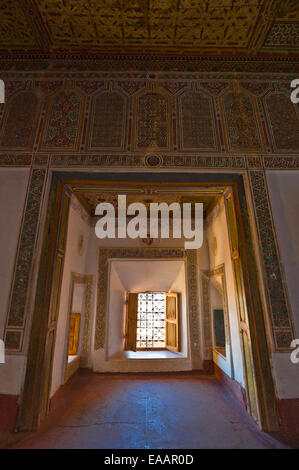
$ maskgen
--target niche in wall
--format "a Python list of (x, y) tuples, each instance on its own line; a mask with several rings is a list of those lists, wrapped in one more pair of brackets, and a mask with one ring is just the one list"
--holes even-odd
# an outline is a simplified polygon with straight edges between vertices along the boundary
[[(138, 294), (149, 292), (159, 292), (164, 295), (173, 296), (179, 304), (178, 309), (180, 313), (178, 319), (179, 323), (178, 328), (180, 332), (180, 343), (179, 347), (175, 344), (172, 348), (173, 354), (179, 351), (180, 357), (187, 357), (189, 349), (188, 344), (189, 338), (186, 299), (186, 283), (185, 262), (181, 260), (110, 260), (109, 288), (108, 321), (107, 356), (108, 359), (118, 357), (125, 354), (127, 349), (136, 350), (136, 337), (132, 348), (128, 348), (127, 327), (127, 306), (126, 299), (135, 295), (137, 300), (136, 303), (136, 313), (138, 305)], [(136, 314), (136, 325), (137, 328), (137, 312)]]
[(69, 318), (66, 341), (65, 375), (64, 379), (65, 383), (76, 371), (80, 367), (87, 367), (89, 363), (90, 349), (91, 323), (91, 307), (92, 285), (92, 280), (93, 276), (72, 273), (71, 282), (69, 314)]

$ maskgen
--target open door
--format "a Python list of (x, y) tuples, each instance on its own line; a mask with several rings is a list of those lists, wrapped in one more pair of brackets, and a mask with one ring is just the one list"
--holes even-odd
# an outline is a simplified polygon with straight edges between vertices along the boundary
[(178, 352), (180, 348), (179, 341), (180, 340), (179, 335), (179, 322), (178, 299), (178, 293), (166, 293), (166, 315), (165, 319), (166, 323), (166, 348), (170, 350)]
[(247, 406), (248, 413), (254, 418), (256, 422), (259, 422), (259, 410), (254, 369), (254, 364), (252, 354), (252, 347), (245, 293), (243, 271), (240, 254), (236, 215), (232, 191), (230, 188), (225, 194), (225, 199), (229, 233), (232, 264), (234, 273), (239, 327), (243, 360), (245, 384), (246, 384)]
[(126, 333), (126, 342), (125, 346), (126, 350), (136, 351), (136, 345), (137, 325), (138, 303), (138, 293), (129, 293), (128, 296), (127, 310)]

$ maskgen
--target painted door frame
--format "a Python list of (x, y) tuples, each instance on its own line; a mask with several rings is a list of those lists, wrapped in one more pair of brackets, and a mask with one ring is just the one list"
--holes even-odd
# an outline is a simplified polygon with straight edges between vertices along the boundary
[(244, 185), (244, 175), (239, 173), (168, 173), (164, 172), (128, 173), (107, 173), (82, 171), (53, 171), (46, 218), (33, 315), (25, 380), (17, 426), (18, 431), (37, 431), (41, 419), (48, 413), (50, 384), (57, 319), (57, 308), (51, 309), (51, 292), (60, 287), (62, 268), (55, 278), (55, 271), (59, 257), (64, 255), (66, 235), (66, 221), (69, 205), (67, 201), (69, 197), (68, 181), (95, 181), (103, 184), (120, 183), (145, 185), (207, 186), (224, 185), (231, 188), (236, 218), (240, 260), (244, 282), (244, 292), (248, 313), (248, 326), (251, 338), (250, 344), (259, 406), (259, 418), (262, 429), (275, 432), (279, 426), (275, 390), (270, 361), (264, 317), (264, 310), (261, 298), (256, 262)]

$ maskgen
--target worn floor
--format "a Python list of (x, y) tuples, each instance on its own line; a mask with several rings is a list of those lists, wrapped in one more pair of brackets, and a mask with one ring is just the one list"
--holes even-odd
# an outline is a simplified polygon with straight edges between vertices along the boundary
[(261, 432), (222, 384), (212, 377), (186, 374), (118, 374), (105, 375), (80, 373), (70, 381), (61, 393), (55, 409), (45, 421), (38, 433), (24, 436), (10, 447), (17, 448), (44, 448), (48, 449), (75, 448), (138, 449), (227, 448), (286, 448), (283, 444)]

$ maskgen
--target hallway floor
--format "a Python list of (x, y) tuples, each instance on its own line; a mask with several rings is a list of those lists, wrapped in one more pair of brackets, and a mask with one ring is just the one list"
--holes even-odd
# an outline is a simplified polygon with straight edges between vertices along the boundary
[(38, 433), (25, 435), (10, 448), (44, 448), (49, 449), (76, 448), (138, 449), (227, 448), (287, 448), (283, 444), (264, 433), (260, 432), (255, 424), (222, 384), (213, 377), (194, 374), (104, 374), (79, 373), (65, 386), (57, 400), (55, 409), (43, 423)]

